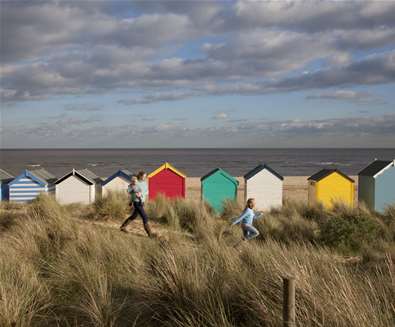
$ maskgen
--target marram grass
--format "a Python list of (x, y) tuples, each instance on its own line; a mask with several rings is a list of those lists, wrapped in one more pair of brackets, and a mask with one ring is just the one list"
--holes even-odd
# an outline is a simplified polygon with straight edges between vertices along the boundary
[[(98, 220), (122, 220), (127, 213), (122, 210), (110, 218), (108, 208), (121, 208), (119, 199), (115, 193), (109, 201), (89, 208), (61, 207), (52, 198), (44, 196), (28, 206), (3, 209), (0, 214), (0, 321), (0, 326), (174, 326), (281, 326), (282, 275), (294, 274), (296, 278), (297, 326), (324, 326), (379, 327), (395, 325), (394, 210), (390, 207), (385, 215), (379, 216), (362, 209), (337, 208), (333, 211), (287, 203), (283, 209), (270, 211), (257, 225), (261, 233), (260, 239), (242, 244), (237, 250), (233, 246), (241, 237), (239, 227), (229, 227), (229, 219), (238, 213), (237, 205), (228, 205), (226, 213), (223, 217), (213, 216), (209, 208), (188, 200), (166, 201), (162, 198), (149, 205), (148, 210), (159, 234), (167, 232), (167, 238), (153, 239), (120, 232), (109, 223), (98, 226), (90, 220), (82, 219), (87, 212)], [(335, 238), (328, 241), (322, 233), (328, 229)], [(355, 243), (348, 243), (344, 230), (356, 239)], [(363, 234), (373, 231), (376, 238), (375, 243)], [(335, 242), (336, 235), (344, 241)], [(337, 218), (336, 224), (330, 222), (333, 218)], [(132, 224), (142, 224), (138, 220)]]

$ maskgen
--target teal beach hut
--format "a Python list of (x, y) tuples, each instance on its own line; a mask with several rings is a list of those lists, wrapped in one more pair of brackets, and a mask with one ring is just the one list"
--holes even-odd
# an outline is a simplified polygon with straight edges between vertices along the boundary
[(223, 209), (223, 205), (225, 200), (236, 200), (237, 196), (237, 190), (239, 182), (232, 176), (225, 171), (219, 168), (217, 168), (201, 178), (201, 194), (202, 200), (207, 202), (216, 212), (221, 212)]
[(5, 171), (1, 169), (0, 170), (0, 201), (4, 200), (8, 200), (8, 183), (14, 178), (12, 175)]
[(379, 212), (383, 212), (387, 206), (395, 204), (395, 160), (391, 161), (375, 160), (358, 174), (359, 178), (358, 196), (359, 202), (364, 203), (371, 209)]

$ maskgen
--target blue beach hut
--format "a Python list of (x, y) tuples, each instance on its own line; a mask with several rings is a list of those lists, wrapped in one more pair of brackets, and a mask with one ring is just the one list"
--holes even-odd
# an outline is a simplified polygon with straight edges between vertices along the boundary
[(55, 188), (54, 184), (56, 177), (44, 169), (32, 170), (34, 171), (25, 170), (8, 184), (9, 188), (9, 200), (17, 202), (26, 202), (30, 201), (34, 199), (41, 193), (46, 193), (50, 194), (54, 193)]
[(395, 160), (391, 161), (375, 160), (358, 174), (359, 178), (358, 196), (359, 202), (363, 202), (371, 209), (382, 213), (388, 205), (395, 204)]
[(8, 200), (8, 183), (15, 177), (2, 169), (0, 169), (0, 201), (4, 200)]

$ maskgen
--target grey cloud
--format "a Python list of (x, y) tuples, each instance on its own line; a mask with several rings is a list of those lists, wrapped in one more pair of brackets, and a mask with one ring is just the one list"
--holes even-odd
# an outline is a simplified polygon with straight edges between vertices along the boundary
[[(355, 61), (350, 52), (354, 50), (371, 51), (378, 48), (395, 46), (394, 2), (329, 2), (313, 1), (305, 2), (250, 2), (240, 1), (235, 4), (197, 1), (191, 2), (168, 1), (162, 2), (138, 2), (128, 1), (109, 4), (105, 2), (49, 1), (15, 3), (7, 2), (2, 7), (2, 58), (6, 63), (2, 66), (0, 95), (3, 102), (39, 100), (61, 95), (101, 94), (117, 90), (132, 90), (143, 95), (135, 98), (119, 100), (126, 105), (138, 105), (166, 101), (175, 101), (203, 95), (241, 94), (245, 95), (320, 88), (387, 83), (394, 83), (394, 52)], [(207, 36), (221, 37), (205, 44), (200, 59), (188, 59), (173, 56), (178, 47), (190, 42), (198, 41)], [(302, 76), (301, 71), (316, 61), (321, 61), (320, 70)], [(120, 18), (114, 12), (124, 14), (130, 10), (129, 18)], [(176, 87), (179, 91), (168, 91)]]
[(359, 85), (382, 84), (395, 82), (395, 52), (394, 51), (381, 55), (375, 55), (359, 61), (351, 63), (347, 65), (319, 71), (291, 78), (286, 78), (277, 82), (268, 85), (268, 90), (285, 91), (321, 88), (346, 85)]
[(375, 117), (348, 117), (331, 119), (311, 120), (289, 120), (269, 121), (265, 120), (233, 122), (233, 125), (198, 128), (187, 127), (184, 123), (170, 122), (155, 123), (150, 125), (140, 125), (122, 124), (111, 126), (90, 119), (72, 120), (67, 121), (60, 119), (50, 123), (42, 122), (27, 128), (20, 128), (8, 125), (3, 126), (4, 142), (4, 147), (10, 147), (22, 139), (26, 139), (25, 146), (33, 146), (37, 144), (43, 144), (49, 146), (90, 146), (96, 144), (99, 140), (102, 145), (114, 147), (125, 146), (155, 146), (237, 146), (295, 146), (306, 143), (310, 146), (333, 146), (333, 142), (339, 141), (344, 146), (365, 146), (376, 143), (382, 146), (393, 146), (393, 140), (395, 136), (395, 115), (386, 115)]
[(94, 104), (72, 104), (64, 106), (64, 110), (67, 112), (97, 112), (102, 110), (103, 108), (100, 107)]
[(129, 105), (148, 104), (160, 102), (173, 101), (181, 100), (198, 95), (198, 93), (194, 92), (189, 92), (177, 93), (171, 92), (167, 93), (161, 92), (163, 93), (144, 95), (146, 96), (136, 98), (128, 99), (122, 99), (118, 101), (118, 103), (129, 106)]
[(395, 3), (391, 1), (328, 1), (314, 0), (272, 1), (268, 2), (264, 1), (257, 1), (239, 0), (235, 5), (234, 25), (237, 21), (239, 25), (250, 27), (255, 26), (278, 26), (287, 29), (294, 29), (308, 31), (330, 30), (334, 28), (345, 29), (387, 26), (395, 26), (394, 18), (395, 14)]
[(369, 92), (362, 92), (350, 90), (346, 90), (338, 90), (316, 94), (306, 96), (306, 100), (327, 100), (342, 101), (349, 102), (357, 104), (385, 104), (385, 101), (376, 95)]

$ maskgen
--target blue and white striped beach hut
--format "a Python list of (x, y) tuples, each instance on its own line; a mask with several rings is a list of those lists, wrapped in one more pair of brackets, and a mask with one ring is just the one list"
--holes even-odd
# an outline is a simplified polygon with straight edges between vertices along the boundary
[(4, 200), (8, 200), (8, 183), (14, 178), (12, 175), (5, 171), (1, 169), (0, 170), (0, 201)]
[(55, 189), (54, 183), (56, 179), (56, 177), (44, 169), (32, 170), (34, 171), (25, 170), (8, 184), (9, 188), (9, 200), (16, 202), (26, 202), (30, 201), (34, 199), (41, 193), (45, 193), (52, 194)]

